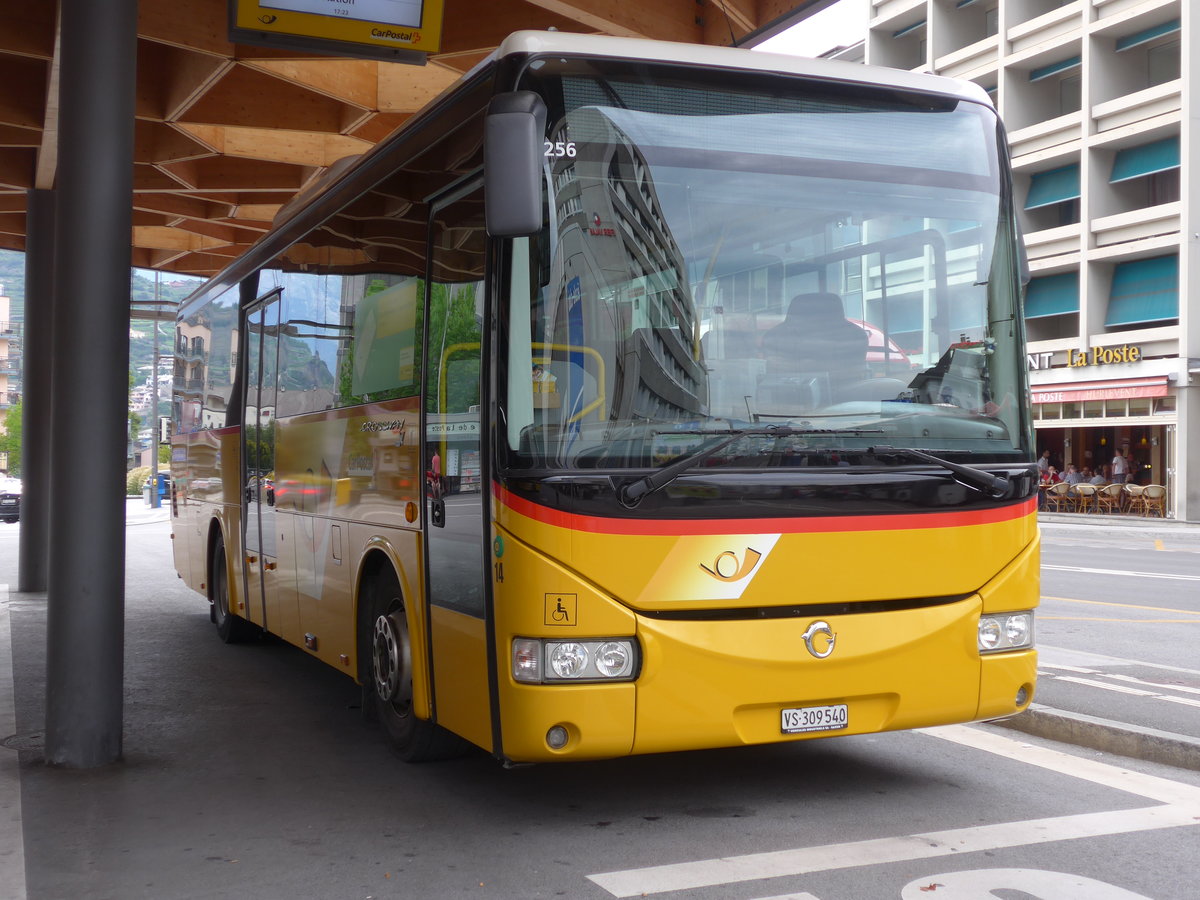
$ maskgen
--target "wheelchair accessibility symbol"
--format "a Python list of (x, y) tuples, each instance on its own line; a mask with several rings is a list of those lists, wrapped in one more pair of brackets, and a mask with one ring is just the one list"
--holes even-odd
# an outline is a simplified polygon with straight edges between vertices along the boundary
[(546, 594), (544, 604), (545, 615), (544, 620), (544, 625), (567, 626), (574, 626), (578, 623), (576, 617), (577, 609), (577, 594)]

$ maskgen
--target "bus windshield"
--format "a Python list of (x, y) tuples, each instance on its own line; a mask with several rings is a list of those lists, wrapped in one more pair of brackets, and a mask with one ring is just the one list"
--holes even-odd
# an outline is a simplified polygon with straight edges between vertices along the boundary
[[(1027, 459), (1029, 442), (1015, 244), (996, 115), (985, 105), (952, 98), (799, 79), (722, 72), (713, 82), (665, 67), (557, 59), (531, 63), (522, 86), (540, 92), (549, 107), (544, 159), (546, 226), (538, 236), (513, 240), (507, 269), (506, 368), (500, 399), (509, 466), (552, 470), (644, 467), (665, 464), (712, 445), (715, 434), (745, 434), (705, 457), (706, 463), (770, 464), (814, 456), (779, 455), (780, 434), (794, 450), (846, 450), (823, 464), (847, 464), (857, 450), (884, 445), (1005, 463)], [(756, 441), (772, 450), (755, 454)]]

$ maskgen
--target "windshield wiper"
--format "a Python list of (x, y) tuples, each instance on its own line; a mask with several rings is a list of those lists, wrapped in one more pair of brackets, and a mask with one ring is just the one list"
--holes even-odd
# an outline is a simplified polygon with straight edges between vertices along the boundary
[(869, 453), (876, 455), (890, 453), (937, 465), (948, 470), (955, 475), (958, 481), (987, 495), (997, 499), (1007, 495), (1011, 486), (1011, 480), (1004, 476), (999, 476), (977, 468), (952, 462), (919, 450), (881, 445), (867, 449)]
[(760, 427), (719, 429), (676, 429), (656, 432), (656, 434), (687, 434), (722, 435), (722, 439), (701, 447), (691, 453), (685, 455), (651, 474), (625, 484), (618, 489), (617, 495), (620, 502), (628, 508), (634, 507), (647, 495), (667, 485), (688, 470), (702, 463), (721, 450), (743, 437), (750, 435), (773, 437), (806, 436), (831, 434), (844, 435), (881, 434), (882, 429), (832, 429), (800, 428), (783, 425), (769, 425)]

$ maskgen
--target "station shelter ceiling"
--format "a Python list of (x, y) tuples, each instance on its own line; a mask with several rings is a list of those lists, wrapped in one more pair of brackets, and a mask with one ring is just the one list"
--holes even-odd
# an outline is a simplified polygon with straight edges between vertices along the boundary
[[(139, 0), (133, 200), (132, 265), (204, 277), (216, 273), (266, 231), (279, 208), (338, 159), (368, 150), (493, 50), (507, 34), (520, 29), (549, 29), (720, 45), (751, 43), (831, 1), (817, 0), (446, 0), (441, 49), (422, 66), (332, 57), (228, 42), (228, 0)], [(0, 4), (0, 248), (24, 250), (27, 190), (54, 189), (58, 148), (57, 71), (57, 3), (15, 2)]]

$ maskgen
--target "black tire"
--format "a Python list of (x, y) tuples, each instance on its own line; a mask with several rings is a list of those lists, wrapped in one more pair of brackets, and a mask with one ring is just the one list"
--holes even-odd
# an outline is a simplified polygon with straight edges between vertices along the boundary
[(213, 550), (210, 574), (210, 599), (212, 603), (212, 620), (216, 627), (218, 637), (225, 643), (241, 643), (255, 639), (262, 633), (257, 626), (233, 613), (229, 607), (229, 580), (226, 554), (222, 537), (218, 537)]
[(413, 763), (452, 758), (462, 755), (469, 745), (460, 737), (429, 721), (417, 717), (412, 708), (413, 688), (412, 651), (405, 606), (397, 577), (389, 565), (364, 585), (362, 598), (366, 615), (361, 617), (360, 649), (365, 713), (369, 719), (377, 720), (390, 747), (404, 761)]

